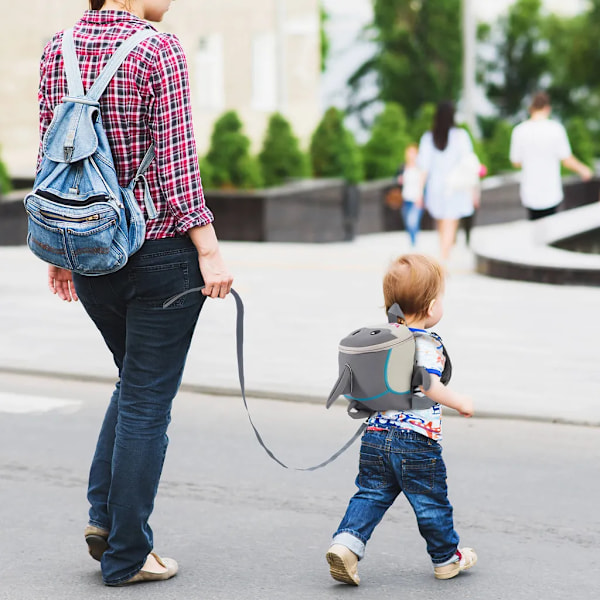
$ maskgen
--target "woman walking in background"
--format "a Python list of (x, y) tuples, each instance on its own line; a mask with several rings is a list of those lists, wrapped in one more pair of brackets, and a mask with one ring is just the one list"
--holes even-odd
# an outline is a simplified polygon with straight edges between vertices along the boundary
[(422, 135), (419, 146), (418, 165), (422, 172), (422, 194), (418, 201), (428, 212), (435, 221), (439, 236), (441, 260), (448, 261), (455, 240), (460, 219), (472, 215), (479, 200), (478, 186), (452, 184), (457, 172), (464, 170), (464, 163), (473, 156), (473, 146), (469, 135), (466, 130), (456, 127), (454, 122), (455, 110), (453, 103), (448, 101), (438, 103), (432, 129)]

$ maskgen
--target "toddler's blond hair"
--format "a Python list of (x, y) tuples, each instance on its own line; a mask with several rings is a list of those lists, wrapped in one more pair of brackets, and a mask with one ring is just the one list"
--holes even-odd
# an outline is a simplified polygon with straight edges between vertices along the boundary
[(398, 257), (391, 263), (383, 279), (383, 289), (386, 311), (396, 302), (405, 314), (419, 318), (426, 316), (431, 302), (443, 292), (444, 286), (444, 269), (435, 259), (419, 254), (406, 254)]

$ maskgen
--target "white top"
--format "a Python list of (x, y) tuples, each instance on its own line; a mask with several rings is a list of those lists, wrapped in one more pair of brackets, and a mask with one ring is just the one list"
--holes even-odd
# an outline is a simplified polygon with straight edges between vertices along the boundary
[(530, 119), (516, 126), (512, 131), (510, 150), (510, 160), (514, 163), (520, 163), (522, 168), (520, 189), (521, 199), (524, 206), (536, 210), (542, 210), (554, 207), (562, 201), (563, 195), (560, 167), (561, 161), (571, 156), (572, 152), (565, 129), (560, 123), (548, 119), (534, 120)]
[[(416, 432), (439, 442), (442, 438), (442, 410), (441, 405), (436, 403), (431, 408), (400, 411), (390, 410), (378, 413), (369, 419), (369, 425), (386, 427), (391, 426)], [(442, 341), (435, 333), (420, 329), (411, 328), (411, 331), (418, 333), (415, 337), (415, 360), (417, 365), (423, 367), (429, 372), (441, 377), (445, 364)], [(423, 397), (422, 391), (418, 390), (416, 394)]]
[(405, 167), (402, 176), (402, 193), (403, 197), (406, 201), (415, 202), (420, 193), (421, 189), (421, 173), (415, 165), (411, 167)]
[(425, 206), (434, 219), (457, 219), (472, 215), (474, 211), (472, 191), (454, 189), (448, 182), (453, 172), (464, 158), (473, 152), (472, 142), (467, 131), (461, 128), (452, 127), (449, 131), (447, 147), (442, 151), (435, 147), (431, 131), (426, 132), (421, 138), (419, 146), (418, 161), (419, 168), (427, 172), (427, 178), (424, 196)]

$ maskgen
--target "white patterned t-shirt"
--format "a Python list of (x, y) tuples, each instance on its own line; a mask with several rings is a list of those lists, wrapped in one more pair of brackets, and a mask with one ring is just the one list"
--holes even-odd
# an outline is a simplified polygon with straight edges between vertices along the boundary
[[(368, 424), (375, 427), (392, 426), (417, 432), (426, 437), (438, 441), (442, 439), (442, 406), (436, 403), (432, 407), (427, 409), (400, 411), (390, 410), (378, 413), (369, 419)], [(445, 364), (442, 340), (437, 334), (421, 329), (410, 328), (415, 335), (415, 357), (417, 366), (423, 367), (430, 373), (441, 377)], [(418, 397), (425, 395), (418, 389), (415, 393)]]

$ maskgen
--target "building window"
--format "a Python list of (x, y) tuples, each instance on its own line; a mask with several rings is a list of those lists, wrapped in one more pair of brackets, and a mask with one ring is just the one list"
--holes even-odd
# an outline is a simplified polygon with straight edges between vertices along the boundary
[(196, 56), (196, 70), (197, 92), (196, 96), (199, 107), (206, 110), (223, 111), (225, 106), (225, 99), (223, 45), (223, 40), (221, 34), (213, 34), (201, 38), (199, 44)]
[(252, 108), (259, 111), (270, 112), (277, 110), (278, 103), (277, 74), (277, 48), (276, 37), (274, 33), (267, 33), (254, 36), (252, 44)]

